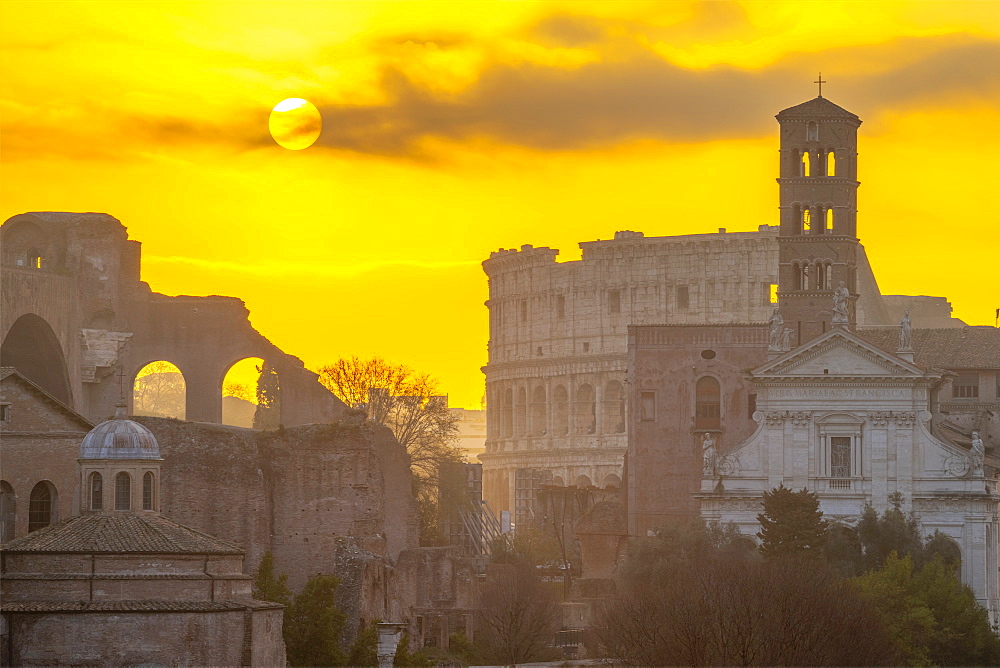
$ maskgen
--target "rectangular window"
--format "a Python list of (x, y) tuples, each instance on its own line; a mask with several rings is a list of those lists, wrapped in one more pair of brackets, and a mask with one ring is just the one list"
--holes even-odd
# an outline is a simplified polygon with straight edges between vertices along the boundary
[(0, 404), (0, 421), (9, 421), (10, 417), (10, 404)]
[(689, 308), (689, 295), (688, 286), (677, 286), (676, 291), (676, 305), (678, 309), (685, 310)]
[(974, 373), (972, 374), (961, 374), (956, 377), (953, 382), (953, 392), (952, 394), (954, 398), (979, 398), (979, 375)]
[(617, 290), (613, 290), (608, 292), (609, 302), (609, 313), (616, 314), (621, 312), (621, 291)]
[(778, 304), (778, 284), (768, 284), (768, 299), (770, 304)]
[(589, 352), (590, 348), (590, 346), (589, 342), (586, 342), (582, 344), (582, 348), (584, 353)]
[(830, 437), (831, 455), (831, 477), (838, 478), (847, 478), (851, 476), (851, 437)]
[(645, 421), (656, 421), (655, 411), (656, 407), (655, 402), (655, 392), (649, 391), (641, 391), (640, 412), (640, 420)]
[(565, 307), (566, 299), (564, 295), (558, 295), (556, 298), (556, 316), (559, 320), (565, 318)]

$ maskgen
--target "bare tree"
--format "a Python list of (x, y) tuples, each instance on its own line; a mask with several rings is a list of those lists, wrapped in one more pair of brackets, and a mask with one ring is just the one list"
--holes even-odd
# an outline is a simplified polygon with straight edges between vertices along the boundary
[(427, 374), (417, 374), (404, 365), (392, 364), (378, 357), (363, 360), (356, 357), (342, 358), (319, 369), (320, 382), (348, 405), (364, 410), (368, 419), (388, 427), (410, 455), (412, 471), (423, 481), (437, 481), (437, 467), (442, 461), (462, 461), (461, 451), (457, 445), (457, 418), (448, 409), (446, 396), (439, 394), (437, 382)]
[(148, 365), (141, 370), (135, 381), (133, 399), (133, 414), (138, 415), (145, 415), (159, 417), (172, 417), (185, 419), (185, 382), (183, 376), (172, 363), (159, 360)]
[(560, 627), (560, 607), (533, 568), (525, 563), (492, 565), (488, 571), (480, 602), (481, 609), (475, 643), (485, 660), (506, 665), (538, 661), (549, 661), (559, 657), (553, 646), (555, 633)]
[(457, 443), (458, 418), (448, 408), (446, 396), (439, 393), (437, 382), (427, 374), (417, 374), (404, 365), (392, 364), (379, 357), (361, 359), (356, 356), (339, 360), (318, 370), (320, 382), (348, 405), (365, 411), (368, 420), (388, 427), (410, 456), (415, 493), (421, 506), (421, 544), (436, 544), (442, 539), (436, 527), (436, 502), (440, 465), (445, 462), (463, 461), (464, 457)]

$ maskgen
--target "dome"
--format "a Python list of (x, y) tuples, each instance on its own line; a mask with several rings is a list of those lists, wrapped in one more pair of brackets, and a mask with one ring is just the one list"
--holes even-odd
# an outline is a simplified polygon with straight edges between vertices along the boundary
[(80, 447), (80, 459), (161, 459), (158, 444), (152, 432), (144, 426), (121, 415), (99, 424), (84, 437)]

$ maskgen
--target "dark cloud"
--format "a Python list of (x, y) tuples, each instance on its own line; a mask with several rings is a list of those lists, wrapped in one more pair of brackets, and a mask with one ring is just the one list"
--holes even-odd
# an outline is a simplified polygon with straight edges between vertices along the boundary
[(566, 47), (578, 47), (592, 45), (604, 41), (606, 34), (606, 24), (593, 17), (564, 14), (555, 14), (543, 19), (528, 32), (531, 39), (548, 44)]
[[(951, 103), (958, 97), (989, 99), (1000, 90), (1000, 42), (949, 38), (930, 38), (923, 40), (899, 40), (878, 46), (850, 47), (814, 54), (794, 54), (765, 69), (750, 70), (719, 66), (705, 69), (689, 69), (671, 64), (650, 51), (637, 52), (625, 59), (594, 62), (572, 70), (535, 64), (495, 64), (486, 68), (476, 82), (459, 95), (442, 96), (413, 82), (397, 69), (386, 67), (381, 85), (392, 103), (367, 106), (320, 105), (325, 127), (318, 145), (375, 154), (416, 156), (421, 140), (430, 137), (458, 140), (484, 136), (505, 143), (546, 150), (574, 149), (607, 146), (639, 138), (683, 142), (753, 136), (771, 132), (774, 112), (813, 97), (812, 74), (826, 63), (841, 71), (828, 89), (828, 96), (863, 117), (916, 103), (930, 105)], [(883, 73), (851, 73), (849, 63), (891, 60), (913, 52), (925, 54)]]

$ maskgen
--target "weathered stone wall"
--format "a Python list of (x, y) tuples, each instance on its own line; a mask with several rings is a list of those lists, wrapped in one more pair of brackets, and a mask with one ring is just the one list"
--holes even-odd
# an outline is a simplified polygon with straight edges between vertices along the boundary
[(27, 533), (30, 494), (39, 482), (47, 481), (56, 494), (53, 506), (53, 521), (72, 516), (79, 511), (78, 487), (79, 475), (76, 461), (80, 443), (90, 427), (86, 421), (61, 408), (57, 403), (14, 375), (6, 375), (0, 382), (0, 403), (7, 404), (8, 420), (0, 421), (0, 477), (13, 488), (15, 509), (12, 537), (18, 537)]
[(298, 590), (312, 575), (337, 572), (338, 539), (349, 537), (369, 552), (392, 561), (403, 550), (418, 544), (416, 505), (411, 492), (408, 456), (386, 428), (363, 423), (357, 414), (331, 425), (312, 425), (262, 432), (239, 428), (147, 417), (134, 418), (149, 428), (157, 438), (162, 456), (161, 513), (174, 520), (247, 549), (247, 570), (253, 570), (266, 550), (274, 553), (276, 570), (289, 574), (289, 585)]
[[(5, 613), (9, 625), (11, 656), (9, 665), (65, 665), (67, 657), (74, 657), (74, 665), (244, 666), (245, 610), (239, 609), (222, 612), (144, 612), (138, 611), (67, 613)], [(280, 610), (255, 611), (250, 617), (254, 628), (251, 645), (256, 649), (253, 666), (284, 666), (284, 657), (277, 655), (282, 652)]]
[[(755, 397), (743, 372), (767, 360), (767, 326), (763, 324), (723, 327), (693, 326), (630, 327), (629, 365), (633, 374), (629, 402), (638, 408), (629, 415), (629, 450), (625, 484), (629, 535), (643, 536), (669, 519), (700, 516), (700, 503), (694, 496), (700, 489), (703, 471), (702, 441), (705, 433), (712, 433), (720, 456), (742, 443), (755, 431), (756, 424), (752, 419)], [(719, 418), (717, 426), (700, 424), (696, 416), (696, 388), (698, 380), (705, 377), (715, 378), (719, 385)], [(652, 405), (643, 410), (644, 395)]]

